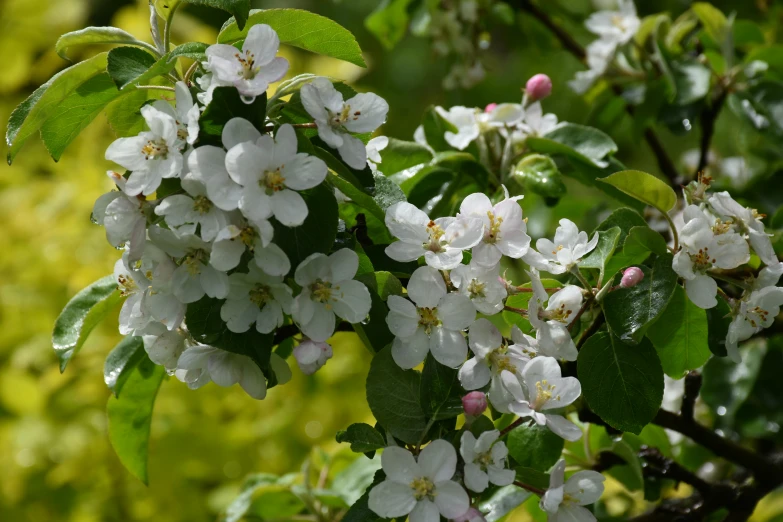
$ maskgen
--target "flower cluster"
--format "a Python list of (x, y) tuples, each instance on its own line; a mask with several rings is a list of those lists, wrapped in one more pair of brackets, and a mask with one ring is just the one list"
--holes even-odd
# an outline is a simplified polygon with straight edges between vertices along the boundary
[(614, 60), (619, 47), (626, 45), (635, 36), (641, 25), (641, 21), (638, 17), (633, 0), (618, 0), (618, 11), (599, 11), (593, 14), (586, 20), (585, 25), (588, 30), (600, 37), (585, 48), (586, 56), (586, 61), (589, 68), (587, 71), (579, 71), (569, 85), (574, 91), (581, 94), (587, 91), (597, 79), (606, 73), (609, 66)]
[[(783, 288), (776, 286), (783, 272), (783, 262), (779, 261), (774, 251), (770, 237), (765, 231), (761, 215), (754, 209), (745, 207), (733, 199), (728, 192), (709, 192), (711, 178), (701, 176), (684, 189), (686, 200), (689, 204), (683, 211), (684, 225), (679, 232), (680, 248), (674, 257), (673, 268), (685, 282), (685, 289), (690, 300), (699, 307), (709, 309), (718, 305), (717, 296), (720, 292), (730, 305), (732, 319), (725, 342), (728, 355), (736, 361), (740, 360), (738, 344), (771, 325), (783, 305)], [(734, 277), (735, 270), (750, 262), (752, 251), (765, 266), (755, 278), (743, 280)], [(726, 281), (743, 289), (742, 295), (734, 300), (719, 289), (716, 279)]]
[[(583, 304), (583, 290), (571, 284), (550, 293), (541, 282), (539, 270), (560, 274), (573, 270), (578, 262), (597, 245), (597, 234), (591, 240), (568, 219), (562, 219), (553, 240), (539, 239), (535, 249), (531, 247), (518, 197), (507, 197), (494, 205), (486, 195), (477, 193), (464, 198), (457, 216), (432, 220), (418, 208), (403, 202), (390, 206), (386, 215), (387, 228), (398, 240), (387, 247), (386, 254), (396, 261), (412, 261), (423, 257), (426, 264), (413, 272), (407, 287), (407, 297), (389, 296), (387, 323), (395, 337), (391, 349), (394, 360), (401, 368), (412, 368), (423, 362), (429, 352), (440, 364), (459, 369), (459, 380), (466, 390), (476, 390), (489, 386), (489, 399), (496, 410), (530, 418), (568, 440), (577, 440), (581, 435), (580, 429), (562, 416), (546, 411), (566, 407), (579, 397), (582, 388), (575, 377), (561, 377), (558, 359), (574, 361), (578, 353), (568, 329)], [(530, 295), (528, 311), (523, 311), (535, 335), (526, 335), (517, 327), (512, 328), (511, 339), (507, 341), (487, 318), (476, 318), (478, 312), (489, 317), (503, 310), (509, 293), (525, 292)], [(529, 263), (530, 288), (515, 287), (500, 277), (499, 267), (502, 256)], [(465, 251), (471, 252), (470, 263), (462, 264)], [(469, 349), (473, 356), (466, 361)]]
[[(299, 151), (295, 127), (270, 120), (260, 129), (244, 118), (229, 119), (222, 131), (222, 147), (199, 142), (199, 117), (219, 87), (235, 87), (246, 103), (265, 93), (270, 83), (283, 78), (289, 62), (276, 56), (280, 40), (267, 24), (251, 26), (241, 51), (225, 44), (208, 47), (202, 75), (196, 81), (202, 88), (194, 101), (185, 82), (177, 83), (175, 106), (161, 99), (140, 109), (148, 129), (137, 136), (117, 139), (106, 151), (106, 158), (127, 169), (127, 174), (108, 173), (118, 189), (98, 198), (92, 215), (104, 227), (110, 244), (126, 250), (115, 266), (115, 278), (126, 299), (119, 318), (122, 334), (141, 336), (149, 357), (195, 389), (211, 381), (223, 386), (239, 383), (253, 398), (264, 398), (267, 380), (257, 364), (248, 357), (196, 342), (185, 322), (187, 306), (206, 297), (221, 300), (220, 317), (228, 331), (239, 334), (254, 329), (268, 335), (284, 324), (296, 324), (306, 339), (293, 351), (303, 373), (313, 373), (331, 357), (331, 347), (325, 342), (335, 330), (336, 317), (354, 324), (365, 319), (372, 302), (367, 287), (354, 279), (359, 264), (357, 253), (345, 248), (327, 255), (315, 252), (294, 268), (285, 252), (275, 241), (275, 221), (282, 227), (300, 227), (309, 214), (307, 203), (300, 193), (324, 183), (328, 170), (322, 159)], [(346, 102), (326, 78), (316, 78), (301, 89), (302, 101), (325, 144), (336, 149), (347, 164), (362, 169), (366, 163), (365, 146), (353, 133), (373, 132), (385, 120), (389, 105), (375, 94), (359, 94)], [(285, 361), (273, 353), (269, 365), (279, 383), (291, 376)]]

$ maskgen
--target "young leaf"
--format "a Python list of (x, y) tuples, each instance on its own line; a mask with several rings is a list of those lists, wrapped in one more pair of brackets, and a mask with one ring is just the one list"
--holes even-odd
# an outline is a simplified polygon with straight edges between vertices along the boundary
[(708, 332), (708, 347), (713, 354), (719, 357), (727, 357), (727, 350), (725, 345), (729, 327), (731, 322), (731, 309), (725, 299), (719, 298), (717, 306), (707, 310)]
[(706, 310), (698, 307), (688, 299), (683, 288), (677, 285), (673, 296), (663, 313), (647, 334), (657, 351), (664, 371), (669, 376), (679, 380), (687, 371), (699, 368), (708, 360), (711, 354), (708, 345), (708, 326)]
[(383, 0), (378, 6), (365, 20), (365, 27), (378, 38), (378, 39), (387, 50), (391, 50), (405, 35), (408, 26), (409, 18), (407, 11), (408, 6), (412, 0)]
[(60, 371), (63, 372), (70, 360), (82, 346), (91, 332), (122, 299), (113, 275), (109, 275), (93, 283), (76, 294), (67, 304), (56, 320), (52, 337), (53, 347), (60, 363)]
[(544, 426), (528, 426), (523, 424), (509, 432), (507, 443), (510, 456), (521, 466), (541, 471), (547, 471), (558, 461), (564, 446), (564, 440)]
[(605, 268), (609, 259), (611, 258), (617, 247), (621, 232), (619, 227), (615, 226), (607, 230), (599, 231), (599, 238), (595, 249), (579, 263), (579, 268), (596, 268), (600, 270), (600, 275), (599, 280), (603, 281)]
[(693, 13), (695, 13), (708, 35), (716, 42), (720, 44), (724, 39), (726, 35), (726, 29), (728, 21), (725, 15), (718, 9), (709, 3), (705, 2), (695, 2), (691, 7)]
[(623, 252), (626, 256), (633, 257), (647, 256), (651, 253), (661, 256), (666, 255), (668, 251), (666, 243), (662, 236), (647, 226), (635, 226), (629, 230), (628, 235), (623, 246)]
[(332, 170), (330, 175), (326, 180), (348, 197), (356, 204), (369, 212), (381, 221), (385, 220), (385, 213), (378, 205), (372, 196), (361, 190), (349, 181)]
[(107, 386), (113, 393), (115, 397), (119, 397), (122, 388), (130, 376), (134, 368), (143, 360), (147, 358), (143, 343), (142, 338), (137, 336), (126, 336), (109, 354), (106, 359), (104, 366), (104, 380)]
[(188, 42), (178, 46), (166, 55), (167, 62), (171, 63), (178, 58), (182, 57), (197, 61), (205, 61), (205, 52), (209, 45), (199, 42)]
[(75, 89), (94, 76), (103, 72), (107, 64), (107, 53), (102, 53), (72, 66), (56, 74), (48, 81), (33, 92), (27, 99), (14, 109), (9, 119), (6, 138), (9, 148), (7, 160), (10, 165), (16, 155), (28, 138), (38, 131), (51, 114), (56, 111), (58, 105)]
[(449, 368), (437, 362), (430, 352), (427, 356), (421, 376), (421, 386), (420, 390), (421, 404), (423, 410), (428, 419), (435, 420), (441, 420), (455, 417), (464, 412), (461, 399), (463, 391), (458, 379), (458, 373), (456, 369)]
[(652, 268), (641, 267), (645, 277), (641, 282), (630, 288), (620, 288), (608, 293), (603, 303), (604, 312), (608, 326), (612, 333), (624, 341), (633, 344), (638, 343), (652, 323), (660, 317), (675, 292), (678, 276), (671, 268), (672, 258), (670, 254), (665, 256), (659, 256), (655, 261)]
[(415, 142), (405, 141), (393, 138), (389, 138), (389, 142), (387, 146), (380, 151), (382, 162), (378, 164), (378, 171), (388, 176), (416, 166), (428, 163), (433, 159), (432, 153), (427, 147)]
[(238, 30), (242, 30), (247, 23), (250, 14), (251, 0), (184, 0), (190, 3), (197, 5), (203, 5), (223, 10), (229, 13), (234, 17), (231, 21)]
[(124, 393), (119, 397), (110, 396), (107, 407), (109, 439), (120, 461), (127, 470), (146, 485), (148, 484), (148, 453), (151, 423), (154, 403), (160, 385), (166, 374), (165, 369), (146, 359), (134, 369), (127, 380)]
[(363, 453), (375, 451), (386, 447), (386, 443), (385, 439), (381, 433), (373, 427), (364, 423), (356, 423), (351, 425), (345, 430), (339, 431), (336, 435), (336, 441), (339, 443), (350, 443), (351, 451), (359, 453)]
[(534, 151), (549, 154), (559, 153), (601, 168), (608, 166), (605, 157), (618, 151), (617, 146), (609, 136), (597, 129), (572, 123), (562, 123), (541, 137), (531, 137), (526, 140), (526, 144)]
[(349, 31), (330, 19), (304, 10), (296, 9), (267, 9), (252, 11), (245, 28), (230, 19), (223, 27), (218, 36), (218, 43), (232, 44), (245, 38), (249, 27), (258, 24), (266, 24), (276, 31), (282, 43), (301, 48), (306, 50), (346, 61), (362, 67), (367, 67), (361, 55), (361, 50), (354, 36)]
[(625, 193), (648, 205), (652, 206), (665, 214), (669, 212), (675, 205), (677, 200), (677, 196), (670, 186), (665, 182), (654, 176), (640, 171), (631, 170), (627, 170), (612, 174), (605, 178), (598, 180), (615, 187)]
[(529, 190), (555, 201), (562, 197), (566, 193), (567, 189), (562, 179), (562, 176), (553, 160), (548, 156), (540, 154), (531, 154), (521, 159), (513, 169), (511, 179), (517, 181), (521, 188), (526, 188)]
[(644, 339), (636, 346), (629, 345), (607, 332), (599, 332), (590, 337), (581, 349), (577, 361), (578, 376), (582, 386), (583, 395), (591, 410), (616, 429), (637, 434), (654, 418), (662, 402), (664, 383), (662, 367), (654, 348), (648, 340)]
[(425, 415), (421, 407), (420, 394), (421, 375), (413, 370), (402, 370), (394, 361), (391, 354), (391, 347), (388, 346), (376, 354), (371, 363), (366, 385), (367, 399), (371, 411), (380, 424), (395, 437), (406, 443), (415, 444), (419, 442), (423, 436), (427, 425)]
[(57, 41), (55, 45), (55, 50), (58, 55), (64, 59), (70, 60), (67, 55), (67, 51), (71, 48), (86, 45), (104, 45), (121, 44), (138, 46), (154, 51), (154, 48), (149, 44), (145, 42), (137, 40), (133, 35), (121, 29), (114, 27), (95, 27), (91, 26), (86, 28), (64, 34)]
[(375, 185), (375, 191), (374, 200), (379, 207), (384, 213), (392, 205), (398, 202), (403, 202), (407, 200), (401, 188), (393, 181), (382, 174), (377, 173), (374, 175)]

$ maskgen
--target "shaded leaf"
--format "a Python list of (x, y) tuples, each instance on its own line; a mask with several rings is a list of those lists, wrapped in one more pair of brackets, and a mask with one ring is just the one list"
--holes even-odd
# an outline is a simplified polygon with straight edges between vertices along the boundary
[(564, 445), (564, 440), (546, 427), (537, 425), (529, 426), (524, 424), (510, 431), (506, 443), (511, 457), (521, 466), (544, 472), (550, 469), (560, 458)]
[(386, 447), (386, 443), (385, 439), (381, 433), (370, 425), (363, 423), (350, 424), (346, 430), (339, 431), (336, 435), (336, 441), (339, 443), (349, 443), (352, 451), (359, 453), (364, 453), (378, 450)]
[(455, 417), (463, 413), (463, 407), (461, 399), (463, 391), (458, 378), (458, 371), (438, 363), (430, 353), (426, 358), (421, 376), (421, 386), (420, 393), (423, 412), (430, 420), (441, 420)]
[(104, 366), (104, 380), (107, 386), (113, 393), (115, 397), (119, 397), (122, 388), (130, 376), (133, 369), (147, 357), (143, 344), (142, 338), (135, 336), (126, 336), (109, 354), (106, 359)]

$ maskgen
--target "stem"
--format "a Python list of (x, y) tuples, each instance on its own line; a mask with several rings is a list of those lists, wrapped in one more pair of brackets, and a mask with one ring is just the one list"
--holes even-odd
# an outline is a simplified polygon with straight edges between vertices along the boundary
[(751, 286), (744, 282), (733, 278), (728, 277), (718, 273), (710, 272), (710, 276), (714, 278), (728, 283), (748, 291), (752, 290)]
[(593, 300), (592, 294), (583, 304), (577, 313), (568, 326), (569, 332), (573, 331), (576, 324), (578, 324), (581, 317)]
[(155, 45), (159, 53), (163, 56), (167, 52), (163, 46), (163, 42), (161, 37), (159, 25), (158, 20), (158, 15), (156, 9), (152, 0), (150, 0), (149, 6), (150, 10), (150, 29), (152, 38)]
[(589, 337), (593, 335), (602, 326), (605, 321), (604, 314), (600, 313), (589, 327), (585, 330), (576, 343), (577, 350), (579, 350)]
[(193, 63), (188, 69), (185, 74), (183, 80), (188, 84), (190, 83), (190, 79), (200, 65), (200, 62), (197, 60), (193, 62)]
[(173, 23), (173, 19), (176, 12), (182, 3), (178, 2), (171, 7), (165, 22), (164, 31), (164, 35), (163, 44), (165, 49), (164, 53), (168, 53), (170, 49), (171, 41), (171, 31)]
[(664, 217), (668, 223), (670, 227), (672, 233), (674, 250), (675, 254), (679, 249), (679, 240), (678, 233), (674, 224), (667, 212), (661, 212)]
[(513, 484), (514, 485), (521, 488), (531, 492), (541, 497), (545, 494), (545, 490), (523, 483), (519, 481), (514, 481)]
[[(292, 127), (297, 128), (317, 128), (317, 124), (313, 122), (311, 123), (305, 123), (291, 124)], [(264, 128), (264, 132), (270, 132), (274, 130), (274, 125), (268, 125)]]
[(516, 313), (526, 318), (528, 314), (527, 310), (522, 309), (509, 306), (504, 306), (504, 310)]
[(499, 438), (501, 438), (517, 427), (523, 424), (525, 420), (524, 418), (517, 418), (517, 419), (502, 430), (500, 432)]
[(708, 163), (709, 150), (715, 128), (715, 123), (727, 97), (728, 91), (722, 88), (720, 92), (713, 102), (712, 106), (701, 114), (701, 132), (700, 153), (699, 162), (694, 176), (705, 169)]
[(591, 284), (584, 277), (576, 266), (571, 268), (571, 273), (576, 276), (576, 277), (584, 287), (587, 290), (592, 294), (593, 288)]
[(140, 85), (136, 86), (137, 89), (158, 90), (162, 90), (171, 92), (175, 92), (175, 88), (173, 87), (166, 86), (146, 85)]

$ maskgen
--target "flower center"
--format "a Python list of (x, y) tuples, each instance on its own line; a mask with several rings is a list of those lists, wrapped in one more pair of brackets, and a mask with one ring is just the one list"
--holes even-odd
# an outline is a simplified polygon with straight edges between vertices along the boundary
[(137, 290), (137, 286), (134, 280), (129, 276), (125, 274), (120, 274), (117, 279), (118, 279), (118, 287), (123, 297), (133, 294)]
[(480, 297), (482, 298), (486, 297), (485, 291), (486, 287), (486, 284), (474, 278), (472, 279), (467, 288), (470, 298), (473, 299)]
[(715, 223), (711, 228), (711, 229), (715, 235), (719, 235), (724, 234), (730, 232), (733, 223), (730, 221), (722, 221), (718, 218)]
[(500, 232), (500, 227), (503, 221), (503, 217), (498, 217), (491, 211), (487, 211), (488, 216), (490, 224), (487, 232), (485, 238), (485, 242), (494, 244), (499, 238)]
[(695, 269), (703, 272), (712, 267), (712, 265), (716, 262), (716, 258), (711, 258), (709, 252), (709, 247), (705, 247), (699, 249), (698, 253), (690, 255), (692, 261)]
[(626, 21), (624, 17), (620, 15), (614, 15), (611, 20), (612, 25), (613, 25), (622, 31), (624, 31), (627, 29), (627, 25)]
[(351, 106), (347, 104), (344, 104), (340, 112), (336, 112), (328, 111), (329, 115), (329, 122), (332, 127), (337, 128), (342, 127), (347, 122), (351, 120), (356, 121), (361, 114), (361, 111), (355, 111), (351, 114)]
[(263, 308), (265, 304), (273, 300), (270, 287), (267, 286), (260, 283), (257, 283), (249, 293), (249, 297), (250, 301), (257, 305), (259, 308)]
[[(548, 383), (546, 379), (536, 382), (536, 396), (531, 409), (537, 410), (546, 404), (553, 396), (553, 391), (555, 390), (555, 386)], [(554, 398), (560, 401), (560, 397), (559, 395)]]
[(757, 306), (747, 311), (746, 318), (751, 325), (755, 328), (765, 325), (769, 315), (769, 312), (765, 310), (758, 306)]
[(213, 205), (211, 201), (205, 196), (199, 195), (194, 200), (193, 209), (201, 214), (205, 214), (211, 210)]
[(418, 502), (419, 501), (425, 498), (432, 500), (435, 495), (435, 486), (431, 480), (426, 477), (417, 477), (409, 484), (413, 491), (414, 496)]
[(430, 221), (427, 225), (427, 232), (429, 236), (429, 241), (423, 244), (423, 248), (431, 251), (435, 253), (438, 253), (443, 251), (441, 240), (445, 233), (443, 229), (433, 221)]
[(194, 249), (187, 254), (183, 260), (183, 264), (185, 264), (189, 273), (192, 275), (200, 274), (201, 270), (201, 265), (205, 263), (208, 260), (209, 256), (208, 252), (202, 249)]
[(491, 366), (496, 374), (499, 375), (505, 370), (513, 373), (517, 373), (517, 368), (507, 353), (507, 346), (503, 345), (490, 352), (487, 358)]
[(257, 234), (254, 228), (250, 226), (245, 226), (240, 232), (238, 236), (241, 242), (245, 245), (251, 250), (253, 250), (257, 236)]
[(281, 174), (282, 165), (274, 170), (268, 170), (263, 172), (259, 180), (259, 185), (269, 196), (284, 189), (285, 177)]
[(236, 53), (235, 56), (243, 68), (238, 72), (238, 76), (246, 80), (250, 80), (254, 78), (261, 68), (255, 65), (255, 54), (245, 50), (244, 53)]
[(569, 323), (569, 318), (572, 314), (573, 310), (566, 308), (566, 303), (561, 303), (559, 307), (558, 307), (553, 310), (549, 310), (544, 313), (545, 317), (549, 319), (554, 320), (565, 323)]
[(310, 288), (312, 293), (312, 300), (322, 303), (328, 303), (331, 298), (332, 294), (332, 288), (331, 283), (318, 280), (312, 284)]
[(425, 331), (429, 336), (433, 327), (441, 326), (441, 321), (439, 320), (437, 312), (437, 308), (416, 308), (419, 316), (419, 325), (423, 327)]
[(558, 252), (562, 250), (563, 250), (564, 246), (563, 245), (559, 245), (555, 248), (556, 249), (552, 251), (552, 255), (557, 255)]
[(161, 138), (156, 140), (148, 140), (141, 150), (141, 151), (145, 158), (145, 160), (156, 159), (160, 158), (165, 159), (168, 153), (168, 147), (165, 141)]

